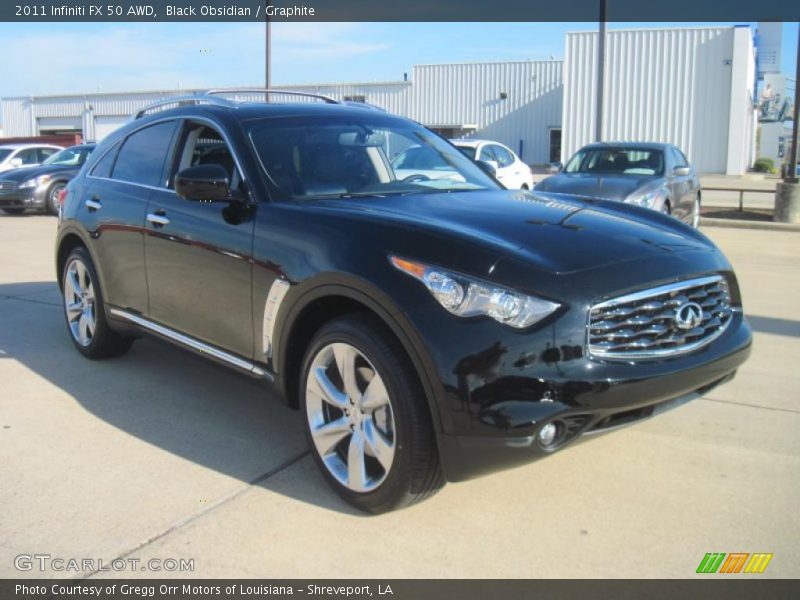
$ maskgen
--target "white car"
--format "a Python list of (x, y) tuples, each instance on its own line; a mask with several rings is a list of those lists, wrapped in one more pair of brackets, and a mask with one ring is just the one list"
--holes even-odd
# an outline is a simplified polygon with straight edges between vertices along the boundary
[(0, 145), (0, 172), (6, 171), (21, 167), (29, 167), (36, 166), (44, 162), (48, 158), (63, 149), (62, 147), (48, 144), (10, 144), (6, 145)]
[(514, 152), (504, 145), (494, 141), (473, 139), (456, 139), (450, 141), (472, 160), (482, 161), (493, 166), (496, 171), (495, 178), (508, 189), (533, 189), (533, 177), (529, 166), (522, 161)]

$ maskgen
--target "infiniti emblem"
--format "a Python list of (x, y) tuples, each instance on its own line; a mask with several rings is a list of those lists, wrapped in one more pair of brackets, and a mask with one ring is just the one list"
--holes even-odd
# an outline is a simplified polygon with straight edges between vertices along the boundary
[(697, 327), (702, 323), (703, 313), (701, 306), (693, 302), (687, 302), (678, 307), (675, 314), (674, 320), (677, 327), (682, 330), (688, 330)]

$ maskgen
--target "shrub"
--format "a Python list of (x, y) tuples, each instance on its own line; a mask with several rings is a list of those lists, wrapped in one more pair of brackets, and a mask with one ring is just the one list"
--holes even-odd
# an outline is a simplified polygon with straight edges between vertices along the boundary
[(774, 162), (771, 158), (762, 158), (757, 159), (754, 164), (753, 169), (755, 172), (762, 173), (772, 173), (776, 172)]

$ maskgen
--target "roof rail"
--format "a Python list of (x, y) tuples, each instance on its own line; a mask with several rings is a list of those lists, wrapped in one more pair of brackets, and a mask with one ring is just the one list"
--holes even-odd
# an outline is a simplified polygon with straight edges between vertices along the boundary
[(155, 110), (171, 105), (183, 106), (187, 105), (208, 104), (230, 107), (235, 107), (236, 103), (224, 98), (213, 97), (206, 94), (201, 95), (187, 96), (178, 96), (164, 99), (146, 106), (135, 113), (133, 118), (138, 119)]
[(325, 95), (307, 92), (296, 91), (276, 89), (260, 88), (234, 88), (230, 89), (215, 89), (209, 90), (206, 94), (209, 96), (228, 93), (228, 94), (245, 93), (262, 93), (266, 95), (272, 93), (277, 94), (290, 95), (318, 99), (330, 104), (341, 104), (338, 100)]

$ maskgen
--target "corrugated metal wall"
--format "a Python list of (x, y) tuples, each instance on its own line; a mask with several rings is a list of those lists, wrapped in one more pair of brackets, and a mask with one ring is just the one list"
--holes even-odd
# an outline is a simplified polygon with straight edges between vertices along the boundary
[[(727, 27), (669, 29), (613, 30), (608, 32), (604, 95), (602, 140), (617, 141), (642, 140), (674, 143), (682, 149), (701, 172), (726, 173), (733, 47), (733, 28)], [(597, 32), (567, 33), (565, 54), (562, 158), (567, 159), (584, 144), (593, 141), (595, 124)]]
[[(524, 161), (533, 164), (543, 164), (549, 161), (549, 127), (560, 127), (563, 97), (562, 61), (521, 61), (515, 62), (476, 63), (415, 66), (413, 70), (414, 92), (411, 117), (429, 126), (458, 127), (473, 125), (478, 128), (471, 137), (486, 138), (502, 142), (520, 154)], [(501, 93), (506, 94), (506, 98), (501, 100)]]
[[(479, 127), (472, 135), (500, 141), (518, 152), (522, 141), (522, 159), (530, 163), (547, 163), (549, 158), (549, 127), (560, 127), (562, 96), (562, 61), (521, 61), (516, 62), (478, 63), (450, 65), (427, 65), (414, 68), (412, 81), (274, 86), (275, 88), (323, 94), (341, 100), (346, 97), (363, 96), (365, 102), (381, 107), (392, 113), (409, 117), (430, 126), (452, 126), (473, 125)], [(95, 120), (130, 115), (147, 105), (164, 98), (199, 93), (199, 89), (109, 94), (93, 94), (57, 97), (3, 99), (5, 135), (36, 135), (39, 119), (82, 116), (89, 109)], [(237, 94), (239, 100), (261, 100), (261, 94)], [(95, 128), (99, 136), (108, 132), (108, 127)], [(500, 99), (500, 92), (508, 94), (505, 100)]]

